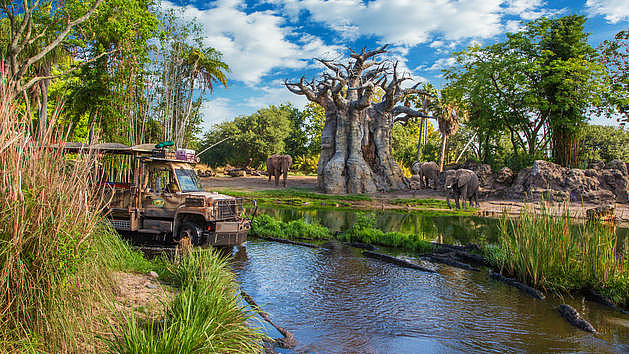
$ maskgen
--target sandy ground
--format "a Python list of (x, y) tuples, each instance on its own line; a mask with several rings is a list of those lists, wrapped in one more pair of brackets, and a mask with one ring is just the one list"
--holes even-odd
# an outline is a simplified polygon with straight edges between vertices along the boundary
[(171, 288), (160, 283), (157, 279), (145, 274), (118, 272), (114, 272), (113, 277), (116, 288), (116, 299), (121, 309), (129, 313), (134, 310), (148, 318), (160, 317), (164, 312), (167, 305), (174, 297), (174, 293)]
[[(228, 177), (219, 176), (200, 179), (208, 190), (226, 188), (244, 191), (258, 191), (270, 189), (282, 188), (280, 184), (278, 188), (272, 183), (268, 183), (268, 177), (261, 176)], [(388, 204), (387, 201), (397, 198), (428, 198), (446, 200), (444, 192), (424, 189), (418, 191), (404, 190), (385, 193), (376, 193), (371, 195), (375, 200), (363, 206), (385, 209), (413, 209), (411, 207)], [(520, 201), (488, 198), (484, 200), (479, 200), (480, 206), (478, 214), (484, 216), (498, 216), (505, 211), (512, 215), (519, 215), (520, 211), (527, 206), (540, 210), (540, 203), (524, 203)], [(287, 182), (287, 188), (299, 188), (317, 192), (316, 176), (295, 176), (289, 175)], [(590, 203), (579, 203), (573, 202), (568, 205), (571, 215), (576, 218), (585, 218), (586, 210), (601, 205)], [(629, 224), (629, 205), (623, 204), (616, 204), (616, 219), (624, 225)]]

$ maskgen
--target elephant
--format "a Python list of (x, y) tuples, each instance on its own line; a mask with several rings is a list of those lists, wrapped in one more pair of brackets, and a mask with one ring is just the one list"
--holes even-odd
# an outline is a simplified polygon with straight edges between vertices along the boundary
[(437, 183), (439, 175), (439, 166), (434, 162), (425, 162), (421, 163), (416, 161), (412, 166), (412, 170), (414, 174), (419, 175), (421, 187), (424, 188), (424, 187), (429, 188), (430, 184), (430, 180), (432, 180), (434, 190), (437, 186)]
[(449, 197), (453, 196), (455, 200), (457, 209), (460, 209), (459, 198), (462, 198), (463, 209), (466, 210), (466, 200), (469, 200), (470, 205), (472, 205), (472, 198), (474, 198), (477, 207), (479, 207), (478, 199), (479, 185), (478, 177), (475, 172), (467, 169), (459, 169), (457, 170), (450, 170), (445, 172), (445, 188), (447, 192), (447, 198), (446, 200), (449, 208), (451, 208)]
[(275, 176), (275, 186), (278, 186), (279, 182), (280, 175), (284, 174), (283, 175), (283, 186), (286, 187), (286, 183), (288, 172), (292, 164), (292, 159), (290, 155), (286, 154), (287, 155), (272, 155), (268, 158), (266, 163), (267, 167), (268, 179), (269, 184), (272, 176)]

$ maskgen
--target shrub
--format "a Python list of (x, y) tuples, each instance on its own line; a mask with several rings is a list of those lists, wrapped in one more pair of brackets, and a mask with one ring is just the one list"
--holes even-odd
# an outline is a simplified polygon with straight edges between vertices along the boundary
[(376, 222), (372, 214), (367, 215), (361, 214), (351, 228), (344, 233), (338, 235), (337, 238), (342, 241), (349, 242), (359, 242), (406, 249), (411, 251), (422, 252), (428, 252), (433, 250), (434, 246), (429, 242), (422, 239), (420, 235), (407, 234), (396, 232), (383, 232), (382, 230), (375, 228)]
[(286, 223), (275, 219), (270, 216), (262, 214), (255, 217), (252, 222), (251, 235), (257, 236), (290, 239), (304, 239), (319, 240), (328, 239), (331, 237), (330, 232), (326, 227), (316, 224), (307, 223), (303, 219), (295, 220)]

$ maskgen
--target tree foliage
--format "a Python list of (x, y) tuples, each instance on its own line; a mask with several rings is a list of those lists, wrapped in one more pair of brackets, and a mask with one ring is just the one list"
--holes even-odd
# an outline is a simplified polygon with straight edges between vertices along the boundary
[[(585, 21), (583, 16), (571, 15), (555, 19), (543, 18), (528, 23), (523, 31), (516, 33), (507, 33), (507, 41), (484, 47), (474, 46), (455, 54), (456, 66), (447, 70), (445, 75), (449, 82), (449, 89), (466, 101), (469, 113), (469, 125), (477, 129), (481, 138), (488, 143), (498, 137), (497, 133), (503, 131), (509, 134), (514, 152), (520, 151), (530, 156), (536, 156), (550, 145), (553, 159), (563, 165), (575, 165), (577, 158), (579, 133), (587, 120), (586, 112), (590, 108), (600, 104), (602, 68), (593, 58), (593, 50), (587, 43), (587, 36), (583, 28)], [(492, 150), (487, 146), (486, 151)]]
[(629, 133), (622, 128), (610, 126), (591, 125), (586, 127), (583, 131), (581, 149), (581, 156), (582, 166), (586, 167), (588, 162), (595, 160), (600, 160), (608, 162), (614, 159), (618, 159), (622, 161), (629, 161)]
[(629, 30), (624, 30), (617, 33), (612, 40), (605, 40), (599, 48), (599, 55), (609, 79), (609, 85), (604, 94), (607, 103), (616, 111), (623, 115), (621, 121), (623, 124), (629, 122)]

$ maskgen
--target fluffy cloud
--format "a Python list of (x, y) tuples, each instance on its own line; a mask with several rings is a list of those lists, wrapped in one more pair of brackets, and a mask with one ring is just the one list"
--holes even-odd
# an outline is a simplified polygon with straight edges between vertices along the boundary
[(321, 39), (312, 35), (296, 33), (294, 29), (286, 23), (286, 19), (273, 11), (258, 11), (249, 13), (245, 12), (242, 2), (238, 0), (219, 0), (211, 9), (201, 10), (192, 6), (183, 7), (167, 2), (161, 5), (165, 8), (173, 8), (182, 10), (184, 18), (195, 19), (203, 26), (204, 40), (206, 44), (219, 50), (223, 53), (224, 59), (230, 66), (232, 73), (232, 78), (252, 86), (260, 82), (262, 78), (276, 68), (303, 68), (307, 66), (311, 58), (338, 51), (339, 47), (326, 45)]
[(586, 2), (586, 6), (592, 15), (599, 15), (603, 16), (607, 21), (612, 23), (616, 23), (622, 20), (629, 20), (629, 0), (589, 0)]
[[(523, 20), (532, 20), (536, 19), (540, 17), (549, 15), (556, 11), (553, 10), (545, 9), (544, 10), (545, 2), (541, 0), (508, 0), (506, 3), (507, 7), (506, 8), (505, 13), (512, 15), (517, 15)], [(514, 27), (513, 23), (510, 25), (512, 30)]]
[(365, 3), (361, 0), (328, 1), (324, 0), (270, 0), (270, 2), (283, 6), (290, 15), (295, 16), (303, 11), (308, 11), (312, 20), (325, 24), (330, 28), (350, 37), (354, 37), (358, 31), (361, 35), (374, 36), (385, 42), (410, 47), (429, 41), (433, 35), (440, 34), (447, 40), (457, 40), (465, 38), (489, 38), (503, 32), (502, 17), (505, 13), (531, 15), (532, 11), (543, 5), (542, 0), (510, 0), (505, 8), (503, 0), (476, 0), (462, 1), (440, 0), (416, 0), (412, 1), (400, 0), (375, 0)]
[(233, 119), (237, 114), (234, 110), (234, 105), (229, 98), (217, 98), (212, 100), (204, 101), (200, 108), (200, 115), (203, 122), (202, 125), (202, 130), (205, 131), (209, 130), (213, 125)]

